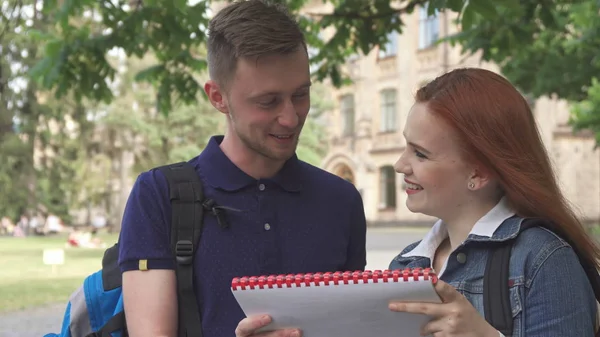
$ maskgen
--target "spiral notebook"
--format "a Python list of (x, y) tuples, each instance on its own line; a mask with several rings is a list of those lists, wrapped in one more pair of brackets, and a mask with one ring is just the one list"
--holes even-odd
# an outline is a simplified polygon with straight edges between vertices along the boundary
[(436, 274), (430, 269), (415, 268), (401, 270), (365, 271), (260, 276), (233, 278), (231, 288), (233, 294), (246, 315), (269, 314), (274, 321), (259, 331), (268, 331), (283, 328), (300, 328), (304, 337), (419, 337), (420, 327), (432, 318), (424, 315), (393, 312), (388, 309), (388, 303), (392, 300), (399, 300), (442, 303), (434, 288), (437, 278)]

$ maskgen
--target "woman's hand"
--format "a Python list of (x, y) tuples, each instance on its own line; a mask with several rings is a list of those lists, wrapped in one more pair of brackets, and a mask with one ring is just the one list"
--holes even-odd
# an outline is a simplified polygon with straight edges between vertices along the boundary
[(394, 301), (390, 302), (389, 307), (391, 311), (413, 313), (429, 315), (433, 319), (421, 328), (421, 336), (431, 335), (435, 337), (451, 337), (455, 336), (470, 337), (499, 337), (499, 332), (490, 325), (477, 311), (465, 297), (448, 284), (439, 279), (435, 286), (436, 291), (444, 303), (421, 303), (398, 301)]
[(300, 331), (296, 329), (289, 329), (270, 331), (269, 332), (255, 333), (255, 331), (271, 323), (271, 316), (250, 316), (243, 319), (238, 325), (235, 331), (236, 337), (301, 337)]

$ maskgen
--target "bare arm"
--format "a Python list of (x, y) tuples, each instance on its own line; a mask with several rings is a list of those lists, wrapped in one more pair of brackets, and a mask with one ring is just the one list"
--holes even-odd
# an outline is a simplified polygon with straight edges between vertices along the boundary
[(127, 322), (127, 327), (130, 337), (176, 337), (178, 325), (178, 313), (175, 270), (151, 270), (143, 271), (137, 270), (127, 271), (123, 273), (122, 287), (124, 308)]

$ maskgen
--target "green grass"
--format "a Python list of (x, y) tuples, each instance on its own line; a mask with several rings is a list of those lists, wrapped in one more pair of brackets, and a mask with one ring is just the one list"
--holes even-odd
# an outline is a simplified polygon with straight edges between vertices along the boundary
[[(10, 238), (0, 237), (0, 313), (22, 309), (51, 303), (62, 302), (66, 303), (71, 293), (79, 287), (86, 276), (100, 269), (104, 249), (65, 248), (66, 236), (58, 236), (44, 237)], [(54, 274), (52, 266), (44, 265), (42, 257), (44, 249), (57, 249), (55, 248), (65, 249), (65, 263), (56, 267)], [(98, 236), (109, 246), (115, 243), (118, 235), (102, 234)]]

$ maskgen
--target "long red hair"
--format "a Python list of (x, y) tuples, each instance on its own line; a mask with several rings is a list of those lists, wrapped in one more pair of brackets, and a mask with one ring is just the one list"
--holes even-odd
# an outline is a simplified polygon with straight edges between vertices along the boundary
[(442, 75), (418, 90), (416, 96), (417, 102), (426, 104), (431, 112), (440, 117), (456, 130), (468, 157), (487, 168), (498, 180), (509, 203), (520, 217), (541, 217), (553, 222), (588, 261), (600, 268), (600, 249), (567, 202), (560, 189), (529, 104), (513, 85), (500, 75), (488, 70), (476, 68), (460, 68)]

